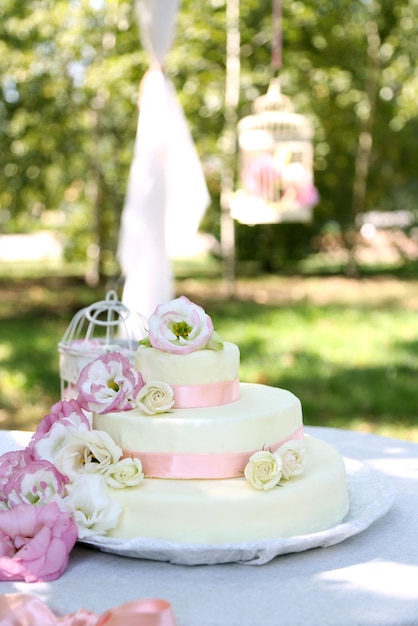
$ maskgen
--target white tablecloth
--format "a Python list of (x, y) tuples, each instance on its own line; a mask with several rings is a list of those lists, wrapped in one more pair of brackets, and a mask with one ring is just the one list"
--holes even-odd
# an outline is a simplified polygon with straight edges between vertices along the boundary
[[(418, 626), (418, 444), (366, 434), (327, 428), (307, 428), (307, 432), (331, 443), (345, 456), (362, 461), (385, 475), (396, 491), (395, 501), (390, 511), (366, 530), (334, 546), (281, 556), (262, 566), (230, 564), (191, 567), (122, 557), (93, 551), (86, 547), (77, 546), (71, 554), (68, 568), (60, 579), (51, 583), (0, 583), (0, 593), (23, 592), (38, 595), (57, 614), (69, 613), (83, 607), (97, 613), (131, 600), (145, 598), (164, 598), (172, 604), (178, 626), (387, 626)], [(1, 431), (0, 436), (0, 452), (17, 447), (18, 434)]]

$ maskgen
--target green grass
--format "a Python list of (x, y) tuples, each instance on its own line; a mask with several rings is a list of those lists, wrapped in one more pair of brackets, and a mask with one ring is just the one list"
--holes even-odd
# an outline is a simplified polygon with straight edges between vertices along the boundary
[(415, 312), (363, 310), (328, 306), (324, 309), (307, 304), (301, 304), (291, 308), (241, 306), (235, 321), (218, 318), (226, 336), (240, 345), (242, 361), (242, 379), (290, 389), (302, 399), (306, 424), (326, 425), (388, 433), (405, 436), (418, 435), (418, 424), (416, 408), (417, 395), (418, 349)]
[[(241, 380), (283, 387), (291, 390), (302, 399), (305, 423), (366, 431), (418, 441), (417, 383), (418, 373), (418, 281), (401, 281), (390, 277), (357, 281), (343, 278), (296, 278), (268, 277), (236, 281), (235, 297), (230, 297), (220, 279), (207, 277), (178, 280), (178, 293), (184, 293), (205, 307), (223, 337), (238, 344), (241, 351)], [(3, 280), (0, 284), (0, 428), (33, 428), (59, 397), (59, 372), (57, 345), (76, 310), (104, 297), (105, 288), (89, 289), (80, 280), (51, 278), (47, 281)]]
[(13, 429), (33, 429), (55, 401), (59, 400), (60, 390), (58, 352), (57, 346), (74, 314), (81, 308), (103, 297), (103, 289), (95, 291), (87, 287), (78, 279), (49, 278), (41, 281), (27, 280), (0, 281), (0, 428)]

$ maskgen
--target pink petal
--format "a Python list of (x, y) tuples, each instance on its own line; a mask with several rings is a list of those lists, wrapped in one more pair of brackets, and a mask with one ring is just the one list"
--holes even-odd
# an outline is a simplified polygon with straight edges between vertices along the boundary
[(15, 561), (11, 558), (7, 557), (2, 557), (0, 560), (0, 581), (15, 580), (25, 580), (24, 569), (20, 563)]
[(26, 582), (48, 581), (57, 579), (65, 569), (68, 563), (69, 556), (65, 546), (61, 540), (54, 538), (48, 545), (43, 553), (36, 558), (30, 560), (26, 559), (17, 559), (17, 554), (15, 560), (18, 560), (21, 565)]
[(18, 535), (31, 536), (37, 520), (36, 507), (29, 504), (21, 504), (10, 510), (4, 511), (0, 511), (0, 531), (11, 537)]
[(39, 574), (39, 579), (46, 581), (55, 580), (61, 575), (66, 568), (69, 560), (69, 555), (65, 545), (61, 539), (53, 538), (45, 555), (44, 556), (42, 568)]
[[(0, 529), (0, 539), (4, 556), (0, 557), (0, 580), (23, 580), (27, 582), (56, 580), (66, 568), (68, 562), (69, 554), (77, 538), (77, 527), (70, 514), (61, 512), (55, 502), (39, 507), (31, 505), (19, 505), (12, 510), (0, 512), (0, 523), (3, 522), (3, 533)], [(10, 554), (13, 540), (21, 547), (15, 554)], [(21, 527), (16, 526), (19, 520)]]
[(12, 557), (16, 551), (14, 543), (11, 538), (7, 535), (0, 531), (0, 558), (5, 557)]
[(23, 561), (35, 561), (40, 558), (43, 558), (52, 539), (51, 529), (44, 526), (33, 536), (31, 538), (27, 538), (26, 542), (16, 554), (16, 559)]

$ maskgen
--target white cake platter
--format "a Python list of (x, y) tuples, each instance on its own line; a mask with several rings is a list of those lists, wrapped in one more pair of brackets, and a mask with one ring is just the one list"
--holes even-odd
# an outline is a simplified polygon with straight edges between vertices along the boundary
[(125, 540), (96, 536), (80, 541), (84, 545), (90, 546), (101, 551), (128, 557), (169, 562), (176, 564), (191, 565), (217, 564), (234, 562), (251, 565), (262, 565), (281, 555), (300, 552), (310, 549), (335, 545), (365, 530), (374, 522), (388, 512), (393, 503), (394, 497), (393, 490), (385, 477), (368, 466), (358, 461), (345, 458), (350, 505), (348, 513), (342, 522), (326, 530), (307, 535), (218, 545), (200, 545), (185, 543), (179, 543), (141, 537)]

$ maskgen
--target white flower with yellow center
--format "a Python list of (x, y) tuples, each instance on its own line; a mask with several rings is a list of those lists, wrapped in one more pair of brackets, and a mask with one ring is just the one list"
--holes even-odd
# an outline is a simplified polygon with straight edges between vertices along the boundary
[(94, 535), (105, 535), (108, 530), (116, 527), (120, 513), (122, 509), (121, 505), (112, 502), (108, 496), (105, 477), (98, 474), (85, 474), (68, 486), (68, 495), (64, 500), (78, 528), (78, 535), (79, 539), (85, 538)]
[(121, 449), (106, 432), (97, 430), (92, 430), (85, 432), (72, 432), (66, 441), (64, 446), (57, 455), (55, 461), (56, 467), (64, 474), (73, 479), (82, 474), (105, 474), (110, 466), (118, 461), (122, 455)]

